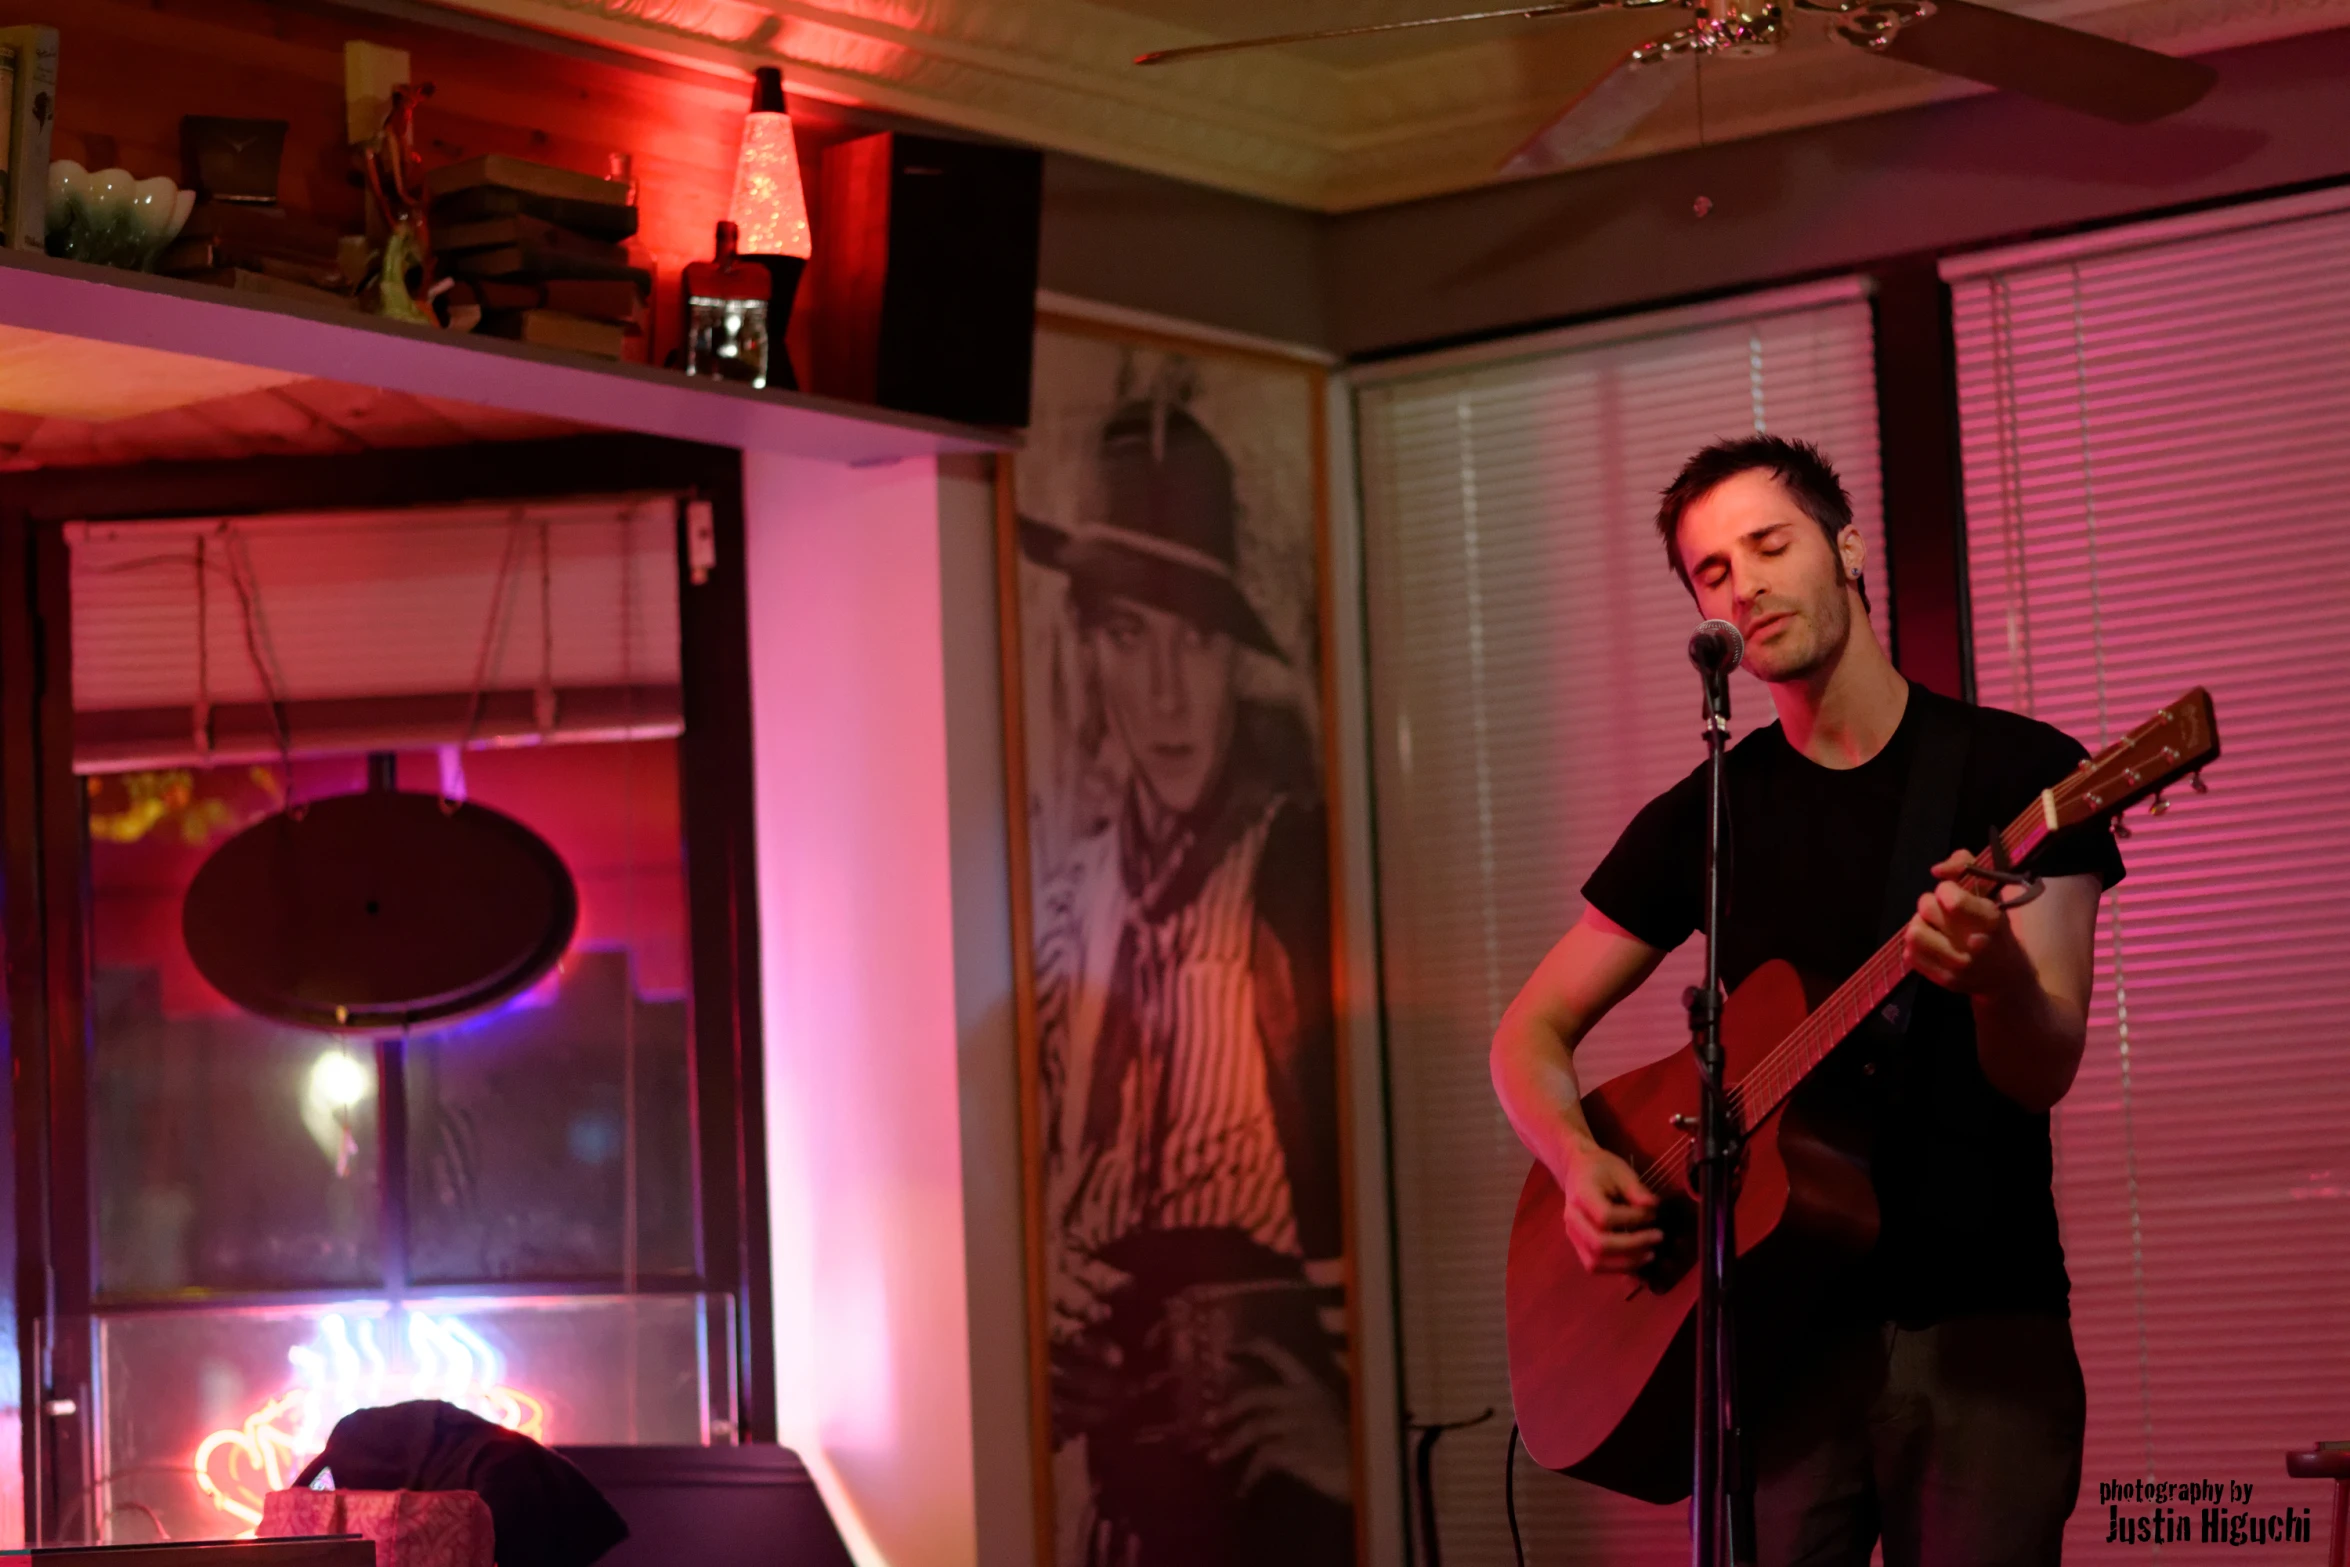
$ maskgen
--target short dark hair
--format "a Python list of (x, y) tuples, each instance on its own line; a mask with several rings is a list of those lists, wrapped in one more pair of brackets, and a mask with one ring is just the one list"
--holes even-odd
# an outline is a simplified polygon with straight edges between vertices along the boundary
[[(1666, 549), (1670, 567), (1694, 596), (1694, 589), (1678, 551), (1677, 532), (1688, 509), (1721, 484), (1746, 471), (1769, 471), (1788, 491), (1800, 509), (1820, 526), (1833, 548), (1841, 532), (1853, 522), (1851, 501), (1833, 465), (1814, 444), (1782, 437), (1760, 434), (1714, 441), (1690, 457), (1661, 497), (1656, 526)], [(1865, 581), (1854, 579), (1865, 609), (1869, 603)]]

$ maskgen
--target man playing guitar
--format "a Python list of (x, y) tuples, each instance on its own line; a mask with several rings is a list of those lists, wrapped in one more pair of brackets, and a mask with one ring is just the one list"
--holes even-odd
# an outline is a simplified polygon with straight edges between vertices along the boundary
[[(1731, 621), (1746, 638), (1745, 665), (1767, 684), (1780, 721), (1743, 739), (1728, 756), (1728, 888), (1721, 958), (1728, 988), (1773, 957), (1834, 979), (1854, 971), (1898, 926), (1912, 878), (1920, 894), (1901, 934), (1921, 984), (1905, 1020), (1856, 1035), (1833, 1063), (1875, 1134), (1871, 1177), (1882, 1218), (1877, 1247), (1833, 1292), (1803, 1344), (1773, 1345), (1769, 1378), (1750, 1355), (1744, 1389), (1759, 1563), (1865, 1565), (1880, 1534), (1888, 1567), (2055, 1563), (2078, 1488), (2085, 1403), (2053, 1196), (2049, 1111), (2071, 1087), (2084, 1048), (2098, 898), (2124, 874), (2110, 836), (2088, 828), (2058, 834), (2036, 861), (2045, 894), (2012, 910), (1959, 885), (1974, 843), (2075, 769), (2087, 753), (2059, 731), (2018, 715), (1958, 703), (1910, 684), (1893, 668), (1868, 621), (1862, 537), (1834, 469), (1808, 444), (1759, 436), (1714, 444), (1693, 456), (1664, 496), (1658, 521), (1670, 562), (1706, 616)], [(1577, 1042), (1701, 923), (1706, 800), (1702, 767), (1642, 809), (1583, 888), (1587, 909), (1541, 963), (1502, 1018), (1490, 1056), (1495, 1089), (1520, 1138), (1563, 1189), (1567, 1235), (1586, 1268), (1627, 1274), (1647, 1264), (1661, 1240), (1656, 1194), (1587, 1127), (1572, 1055)], [(1938, 790), (1945, 816), (1916, 867), (1896, 865), (1896, 838), (1917, 842), (1912, 794)]]

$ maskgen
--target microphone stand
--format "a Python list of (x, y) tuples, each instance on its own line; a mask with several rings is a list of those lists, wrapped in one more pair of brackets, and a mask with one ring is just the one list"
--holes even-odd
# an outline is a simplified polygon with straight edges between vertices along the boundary
[(1724, 1086), (1719, 941), (1724, 905), (1724, 844), (1727, 812), (1725, 758), (1729, 735), (1728, 675), (1737, 660), (1702, 659), (1694, 643), (1691, 652), (1703, 678), (1709, 803), (1704, 884), (1704, 977), (1684, 994), (1700, 1079), (1697, 1168), (1700, 1237), (1694, 1466), (1692, 1493), (1692, 1546), (1694, 1567), (1726, 1567), (1734, 1561), (1752, 1561), (1752, 1529), (1736, 1407), (1732, 1265), (1735, 1257), (1734, 1184), (1743, 1138)]

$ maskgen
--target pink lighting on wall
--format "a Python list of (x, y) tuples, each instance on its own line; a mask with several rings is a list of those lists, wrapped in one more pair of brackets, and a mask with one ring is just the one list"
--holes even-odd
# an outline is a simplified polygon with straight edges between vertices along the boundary
[[(859, 1563), (907, 1566), (979, 1561), (960, 1086), (958, 995), (970, 977), (956, 947), (950, 758), (941, 480), (934, 464), (910, 462), (875, 471), (747, 453), (743, 470), (755, 767), (766, 1118), (779, 1437), (800, 1452)], [(977, 480), (976, 495), (966, 526), (986, 538), (992, 497)]]
[(773, 67), (758, 68), (750, 111), (746, 116), (729, 216), (739, 231), (739, 252), (749, 256), (783, 256), (806, 260), (813, 253), (807, 211), (792, 125), (785, 107), (780, 69)]

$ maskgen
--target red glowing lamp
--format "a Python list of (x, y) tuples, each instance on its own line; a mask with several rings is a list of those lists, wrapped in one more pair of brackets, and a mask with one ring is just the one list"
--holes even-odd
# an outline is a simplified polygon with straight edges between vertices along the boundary
[(780, 68), (762, 66), (756, 70), (750, 111), (746, 115), (729, 215), (738, 232), (738, 253), (764, 264), (772, 280), (769, 313), (771, 383), (790, 387), (795, 383), (781, 347), (799, 277), (812, 253), (812, 241), (793, 128), (786, 109)]
[(792, 257), (805, 262), (812, 253), (807, 211), (792, 125), (785, 107), (780, 69), (764, 66), (756, 71), (751, 110), (746, 116), (729, 216), (738, 228), (740, 252), (747, 255)]

